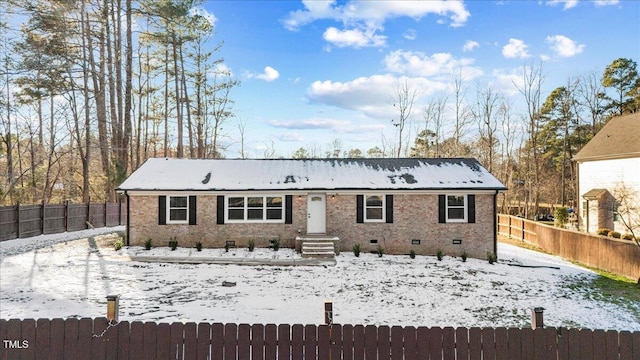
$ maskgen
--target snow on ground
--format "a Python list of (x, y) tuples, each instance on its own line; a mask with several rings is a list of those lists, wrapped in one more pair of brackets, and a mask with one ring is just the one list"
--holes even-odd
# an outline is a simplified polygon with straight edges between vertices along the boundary
[[(545, 307), (545, 324), (551, 326), (580, 327), (597, 329), (640, 330), (640, 320), (634, 312), (618, 305), (590, 300), (588, 290), (579, 285), (598, 275), (558, 258), (505, 244), (499, 244), (500, 263), (491, 265), (485, 260), (444, 257), (443, 262), (429, 256), (382, 256), (364, 253), (358, 258), (349, 252), (337, 256), (335, 266), (265, 266), (146, 263), (131, 261), (129, 256), (184, 256), (294, 258), (300, 256), (288, 248), (277, 252), (267, 249), (257, 249), (252, 254), (246, 249), (232, 249), (226, 254), (223, 249), (205, 249), (197, 254), (194, 248), (172, 251), (165, 247), (147, 251), (138, 247), (124, 248), (117, 253), (111, 246), (114, 236), (98, 236), (124, 230), (118, 227), (0, 242), (0, 318), (98, 317), (106, 314), (106, 295), (120, 294), (120, 320), (167, 322), (176, 321), (254, 323), (323, 323), (323, 303), (328, 300), (333, 301), (334, 321), (343, 324), (358, 324), (432, 326), (529, 327), (533, 307)], [(222, 287), (222, 281), (237, 282), (235, 287)]]

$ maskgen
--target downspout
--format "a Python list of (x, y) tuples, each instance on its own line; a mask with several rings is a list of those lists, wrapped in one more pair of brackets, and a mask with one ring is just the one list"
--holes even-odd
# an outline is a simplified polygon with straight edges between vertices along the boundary
[(126, 212), (127, 216), (126, 223), (125, 235), (126, 239), (126, 246), (130, 246), (130, 201), (128, 193), (126, 189), (124, 192), (126, 199), (127, 204), (126, 205)]
[(496, 256), (496, 260), (498, 259), (497, 248), (498, 225), (497, 221), (498, 217), (497, 206), (497, 202), (498, 190), (496, 190), (494, 195), (493, 208), (494, 218), (493, 216), (494, 242), (494, 255)]

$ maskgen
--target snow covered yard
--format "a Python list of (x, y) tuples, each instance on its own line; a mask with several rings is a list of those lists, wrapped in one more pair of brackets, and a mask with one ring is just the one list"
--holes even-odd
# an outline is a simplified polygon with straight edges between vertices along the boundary
[[(195, 256), (195, 249), (179, 249), (172, 252), (167, 247), (146, 251), (138, 247), (124, 248), (117, 252), (112, 248), (113, 236), (97, 236), (123, 230), (119, 227), (0, 242), (0, 318), (97, 317), (106, 314), (105, 295), (120, 294), (120, 319), (167, 322), (176, 321), (254, 323), (322, 323), (324, 318), (323, 305), (328, 299), (333, 302), (335, 322), (345, 324), (436, 326), (528, 327), (533, 307), (545, 307), (545, 324), (550, 326), (581, 327), (597, 329), (640, 330), (640, 304), (617, 304), (593, 299), (591, 287), (582, 286), (598, 275), (558, 258), (505, 244), (499, 244), (500, 263), (491, 265), (485, 260), (446, 257), (440, 262), (434, 257), (382, 256), (364, 253), (358, 258), (346, 252), (337, 257), (336, 266), (258, 266), (150, 263), (131, 261), (129, 256)], [(299, 256), (289, 249), (280, 250), (258, 249), (251, 254), (247, 249), (233, 249), (226, 253), (221, 249), (205, 249), (197, 256), (294, 258)], [(236, 282), (236, 286), (223, 288), (222, 281)]]

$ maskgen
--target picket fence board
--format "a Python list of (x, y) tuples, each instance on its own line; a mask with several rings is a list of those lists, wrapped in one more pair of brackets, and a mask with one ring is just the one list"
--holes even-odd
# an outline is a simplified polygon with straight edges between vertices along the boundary
[(131, 322), (110, 323), (106, 318), (63, 319), (0, 319), (0, 337), (12, 341), (11, 346), (5, 345), (0, 353), (1, 359), (160, 359), (189, 360), (193, 359), (248, 360), (303, 359), (334, 360), (374, 359), (379, 360), (454, 359), (523, 359), (640, 360), (640, 332), (553, 328), (473, 328), (354, 325), (266, 324), (179, 323)]

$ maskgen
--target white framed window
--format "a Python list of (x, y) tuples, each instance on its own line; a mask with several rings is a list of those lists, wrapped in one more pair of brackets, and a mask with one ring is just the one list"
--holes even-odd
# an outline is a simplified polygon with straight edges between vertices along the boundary
[(250, 196), (225, 196), (225, 209), (226, 221), (231, 223), (236, 222), (284, 222), (284, 196), (248, 195)]
[(167, 215), (166, 213), (167, 224), (189, 224), (189, 196), (167, 196), (166, 198), (167, 204), (166, 209)]
[(467, 222), (467, 195), (446, 195), (446, 222)]
[(363, 199), (364, 203), (364, 222), (385, 222), (385, 195), (365, 195)]

